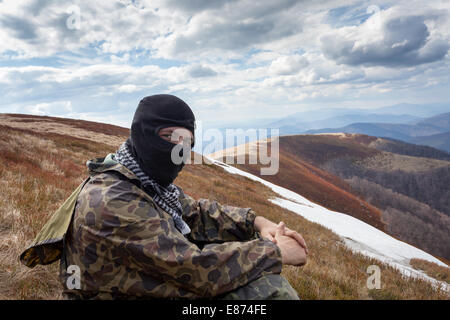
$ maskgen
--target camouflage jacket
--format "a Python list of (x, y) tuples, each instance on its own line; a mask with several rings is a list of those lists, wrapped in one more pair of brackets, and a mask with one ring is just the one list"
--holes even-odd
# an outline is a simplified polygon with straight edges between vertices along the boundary
[[(170, 215), (155, 204), (149, 194), (142, 190), (138, 179), (131, 171), (116, 162), (106, 163), (102, 157), (88, 162), (90, 178), (79, 194), (72, 220), (66, 235), (60, 267), (60, 280), (65, 288), (63, 293), (66, 298), (98, 299), (173, 298), (185, 298), (190, 299), (215, 297), (245, 285), (263, 275), (281, 272), (281, 252), (277, 245), (256, 235), (254, 227), (255, 212), (250, 208), (240, 208), (227, 206), (205, 199), (195, 200), (180, 189), (183, 217), (192, 230), (189, 235), (183, 236), (176, 228)], [(71, 265), (78, 266), (80, 271), (80, 290), (68, 289), (67, 280), (71, 276), (66, 269)]]

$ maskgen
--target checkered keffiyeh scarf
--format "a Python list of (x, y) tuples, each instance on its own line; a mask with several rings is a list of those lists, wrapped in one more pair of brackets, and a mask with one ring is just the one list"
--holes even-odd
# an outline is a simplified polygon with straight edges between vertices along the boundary
[(174, 221), (176, 228), (184, 235), (188, 234), (192, 231), (182, 218), (182, 207), (179, 198), (180, 192), (174, 184), (170, 184), (165, 188), (152, 179), (147, 175), (144, 172), (140, 167), (135, 158), (134, 158), (125, 142), (120, 147), (115, 156), (116, 160), (134, 173), (139, 179), (144, 189), (149, 189), (154, 191), (153, 199), (156, 204), (171, 215)]

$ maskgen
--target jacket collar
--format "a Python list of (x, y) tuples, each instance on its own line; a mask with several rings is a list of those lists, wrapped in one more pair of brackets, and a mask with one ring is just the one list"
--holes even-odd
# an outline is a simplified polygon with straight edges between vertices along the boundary
[(91, 175), (108, 171), (116, 171), (120, 173), (130, 179), (139, 181), (138, 177), (130, 170), (118, 162), (115, 158), (115, 154), (111, 153), (106, 156), (101, 158), (97, 158), (89, 160), (86, 163), (90, 176)]

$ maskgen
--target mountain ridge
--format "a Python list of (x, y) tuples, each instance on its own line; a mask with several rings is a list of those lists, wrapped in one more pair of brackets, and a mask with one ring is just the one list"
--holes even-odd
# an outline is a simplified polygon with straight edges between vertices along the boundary
[[(450, 257), (450, 247), (445, 243), (450, 243), (450, 202), (444, 201), (447, 181), (450, 177), (450, 162), (446, 154), (430, 148), (423, 148), (409, 144), (366, 135), (341, 133), (343, 134), (293, 135), (279, 137), (279, 171), (276, 175), (262, 177), (266, 180), (301, 194), (310, 200), (327, 208), (349, 214), (376, 227), (390, 232), (401, 240), (406, 241), (441, 256)], [(238, 163), (237, 168), (259, 176), (259, 166)], [(379, 193), (384, 191), (383, 202), (379, 203), (372, 197), (370, 188)], [(423, 206), (416, 213), (408, 202), (418, 201)], [(408, 216), (415, 222), (413, 231), (406, 223)], [(233, 155), (235, 147), (225, 150), (225, 154)], [(358, 199), (353, 207), (349, 193)], [(393, 228), (396, 224), (405, 225), (403, 229)], [(218, 159), (220, 152), (208, 156)], [(430, 232), (428, 224), (434, 227), (436, 232)], [(325, 178), (329, 185), (324, 185), (320, 182)], [(365, 184), (365, 188), (360, 188), (359, 181)], [(393, 216), (391, 206), (398, 214)], [(391, 197), (391, 191), (399, 197)], [(353, 176), (364, 180), (353, 180)], [(382, 205), (381, 216), (379, 206)], [(449, 223), (442, 223), (443, 219)], [(256, 148), (247, 148), (252, 151)], [(403, 196), (409, 197), (407, 201)], [(387, 226), (386, 230), (381, 225)], [(422, 181), (419, 185), (416, 181)], [(309, 174), (305, 174), (305, 169)]]

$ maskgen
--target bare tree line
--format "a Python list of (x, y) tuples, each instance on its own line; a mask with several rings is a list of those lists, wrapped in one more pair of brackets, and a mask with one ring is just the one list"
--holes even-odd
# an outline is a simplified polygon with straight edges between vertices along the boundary
[(349, 158), (340, 158), (327, 162), (322, 168), (345, 179), (356, 192), (368, 202), (382, 210), (382, 218), (385, 223), (387, 232), (430, 253), (450, 259), (450, 189), (450, 166), (434, 169), (427, 172), (406, 172), (399, 170), (390, 172), (378, 171), (357, 165)]

